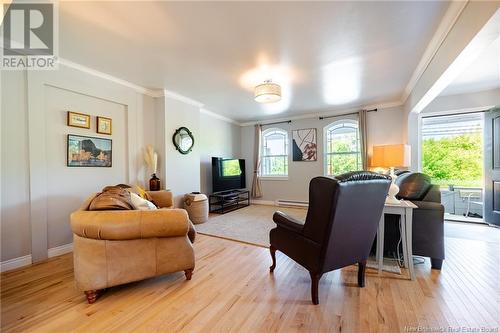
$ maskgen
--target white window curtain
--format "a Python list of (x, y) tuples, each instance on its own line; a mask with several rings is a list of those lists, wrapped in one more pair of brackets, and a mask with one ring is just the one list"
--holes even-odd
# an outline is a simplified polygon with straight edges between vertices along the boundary
[(261, 184), (259, 176), (260, 165), (261, 163), (260, 158), (261, 154), (260, 153), (261, 145), (262, 127), (258, 123), (255, 127), (254, 150), (254, 169), (252, 185), (251, 190), (251, 194), (252, 198), (261, 198), (262, 196)]

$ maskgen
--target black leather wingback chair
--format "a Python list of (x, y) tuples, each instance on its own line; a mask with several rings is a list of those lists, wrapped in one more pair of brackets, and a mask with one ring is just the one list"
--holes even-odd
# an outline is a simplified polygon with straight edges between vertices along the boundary
[(370, 172), (351, 172), (334, 178), (318, 177), (311, 180), (309, 187), (309, 207), (306, 220), (304, 224), (280, 212), (274, 214), (273, 219), (278, 226), (270, 231), (270, 250), (273, 262), (269, 271), (273, 272), (276, 266), (275, 251), (279, 250), (307, 269), (311, 277), (311, 287), (312, 303), (319, 304), (318, 287), (320, 278), (324, 273), (347, 266), (358, 263), (358, 286), (365, 287), (364, 274), (367, 260), (372, 243), (375, 237), (387, 194), (390, 184), (390, 177)]
[[(414, 203), (418, 208), (413, 210), (412, 242), (413, 250), (413, 254), (430, 258), (432, 269), (441, 269), (443, 260), (445, 259), (444, 242), (444, 208), (441, 202), (441, 194), (438, 186), (431, 184), (431, 177), (422, 173), (411, 173), (402, 173), (396, 180), (396, 183), (400, 188), (397, 198), (408, 200)], [(400, 236), (399, 229), (398, 216), (390, 215), (386, 215), (385, 220), (385, 236), (384, 249), (388, 251), (395, 251)]]

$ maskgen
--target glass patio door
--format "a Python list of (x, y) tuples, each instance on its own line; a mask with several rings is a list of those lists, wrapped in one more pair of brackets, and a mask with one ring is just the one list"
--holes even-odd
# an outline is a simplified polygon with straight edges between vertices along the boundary
[(484, 155), (483, 142), (484, 112), (473, 113), (438, 116), (423, 117), (421, 134), (422, 140), (422, 172), (430, 176), (433, 183), (440, 186), (442, 203), (445, 208), (445, 219), (469, 222), (483, 222), (484, 210)]

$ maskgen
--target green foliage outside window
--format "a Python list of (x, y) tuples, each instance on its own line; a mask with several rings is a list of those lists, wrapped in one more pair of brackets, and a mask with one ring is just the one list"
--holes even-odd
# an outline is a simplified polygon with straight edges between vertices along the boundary
[(472, 134), (464, 134), (452, 137), (447, 137), (438, 139), (434, 138), (428, 138), (423, 140), (423, 172), (431, 177), (434, 183), (444, 187), (449, 185), (471, 187), (482, 187), (483, 171), (483, 148), (482, 137), (480, 133), (474, 133)]
[(328, 175), (337, 175), (342, 174), (347, 172), (359, 170), (360, 168), (358, 161), (358, 153), (351, 153), (347, 154), (333, 154), (328, 156)]
[(282, 156), (271, 156), (263, 157), (261, 163), (263, 163), (263, 170), (265, 175), (284, 176), (288, 175), (288, 155)]
[(355, 129), (353, 132), (339, 135), (334, 135), (332, 140), (328, 143), (329, 145), (327, 152), (327, 175), (337, 175), (352, 171), (361, 170), (361, 155), (358, 146), (358, 140)]

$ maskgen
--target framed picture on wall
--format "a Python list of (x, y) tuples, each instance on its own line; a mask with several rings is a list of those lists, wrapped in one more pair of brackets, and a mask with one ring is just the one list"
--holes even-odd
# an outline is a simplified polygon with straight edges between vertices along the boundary
[(67, 167), (112, 167), (112, 140), (110, 139), (91, 137), (68, 134), (67, 137)]
[(69, 126), (83, 128), (89, 129), (90, 127), (90, 115), (75, 112), (69, 111), (67, 111), (67, 126)]
[(112, 133), (112, 120), (111, 118), (101, 117), (98, 116), (97, 119), (97, 133), (111, 135)]
[(317, 132), (316, 128), (311, 128), (307, 129), (292, 130), (292, 149), (293, 161), (317, 161)]

